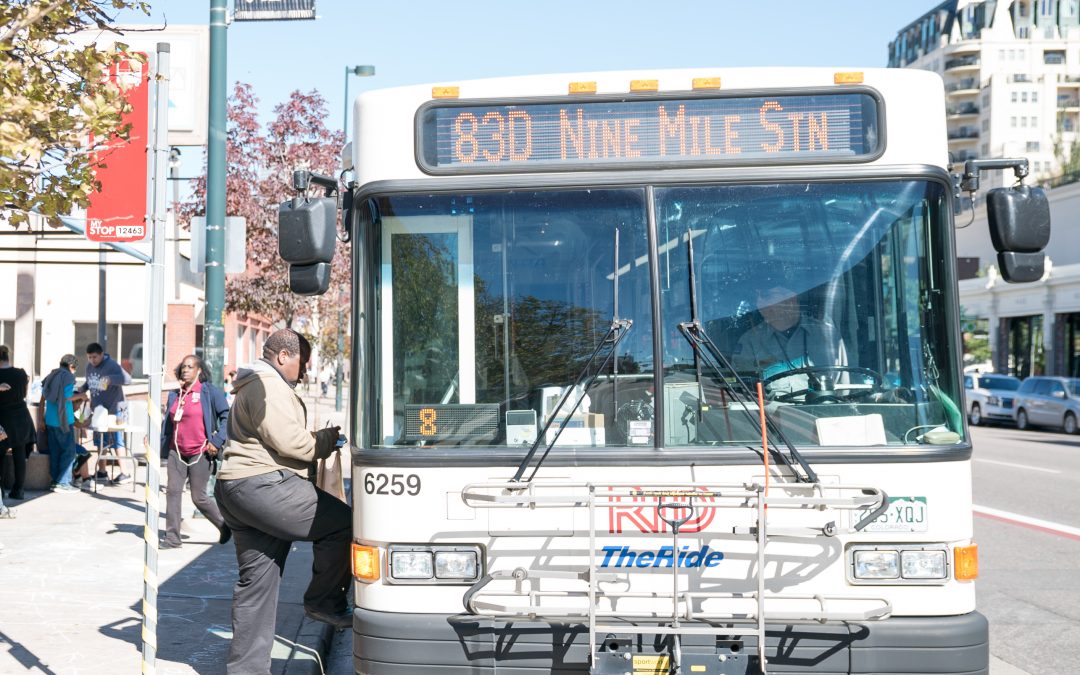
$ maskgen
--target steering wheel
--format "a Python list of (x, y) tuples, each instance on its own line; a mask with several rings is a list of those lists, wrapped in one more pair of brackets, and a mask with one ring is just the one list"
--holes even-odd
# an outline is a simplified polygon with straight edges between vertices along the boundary
[[(812, 366), (797, 368), (778, 373), (766, 378), (762, 382), (762, 387), (766, 388), (775, 381), (796, 375), (806, 374), (812, 386), (804, 389), (788, 392), (769, 394), (769, 399), (779, 402), (789, 403), (801, 398), (801, 402), (826, 403), (833, 403), (849, 399), (866, 396), (884, 390), (884, 379), (882, 375), (868, 368), (852, 366), (833, 365), (835, 366)], [(824, 373), (851, 373), (869, 377), (872, 381), (868, 389), (865, 385), (838, 384), (827, 380), (828, 388), (822, 388), (820, 376)], [(851, 393), (844, 393), (836, 390), (855, 390)]]

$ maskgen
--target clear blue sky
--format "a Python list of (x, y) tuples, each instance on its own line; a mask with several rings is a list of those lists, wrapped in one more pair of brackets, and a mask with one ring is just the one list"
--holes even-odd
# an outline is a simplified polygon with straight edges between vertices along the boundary
[[(898, 30), (938, 4), (938, 0), (504, 0), (316, 0), (316, 21), (234, 22), (228, 29), (229, 91), (236, 80), (251, 84), (260, 99), (260, 121), (269, 122), (273, 106), (285, 100), (291, 91), (316, 89), (328, 100), (330, 128), (342, 125), (345, 66), (372, 63), (376, 68), (376, 77), (350, 79), (350, 98), (364, 88), (522, 74), (664, 67), (798, 66), (883, 67), (887, 61), (887, 46)], [(122, 22), (188, 24), (207, 24), (209, 13), (208, 0), (151, 0), (152, 16), (130, 13), (120, 16)]]

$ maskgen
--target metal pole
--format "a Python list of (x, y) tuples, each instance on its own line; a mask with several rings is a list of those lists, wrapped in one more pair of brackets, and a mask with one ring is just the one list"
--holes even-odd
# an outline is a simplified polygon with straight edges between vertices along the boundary
[[(98, 277), (99, 287), (98, 310), (97, 341), (102, 347), (103, 351), (107, 353), (109, 349), (107, 338), (107, 322), (106, 249), (105, 245), (99, 243), (99, 272)], [(80, 346), (80, 348), (85, 350), (86, 345)]]
[(204, 341), (204, 357), (209, 368), (215, 385), (222, 386), (224, 373), (224, 332), (223, 323), (225, 280), (224, 268), (226, 171), (225, 166), (226, 142), (227, 22), (227, 0), (211, 0), (210, 15), (210, 57), (208, 167), (206, 197), (205, 308)]
[(180, 262), (179, 251), (180, 229), (177, 210), (179, 199), (179, 173), (181, 152), (179, 148), (170, 148), (168, 166), (169, 172), (169, 180), (172, 184), (172, 198), (170, 204), (170, 208), (173, 218), (172, 238), (173, 240), (171, 257), (173, 261), (173, 296), (175, 301), (180, 301)]
[(337, 314), (337, 347), (336, 370), (336, 378), (335, 411), (341, 412), (343, 405), (343, 398), (342, 394), (343, 384), (343, 362), (344, 340), (344, 313), (341, 307), (341, 299), (339, 295), (339, 306)]
[[(343, 361), (344, 341), (344, 313), (342, 299), (339, 295), (337, 318), (337, 348), (336, 373), (335, 410), (341, 412), (343, 405), (343, 381), (344, 365)], [(362, 77), (374, 76), (375, 72), (374, 66), (366, 65), (359, 65), (345, 68), (343, 127), (343, 141), (348, 144), (348, 116), (350, 105), (348, 92), (349, 88), (349, 78), (350, 74)]]
[(163, 374), (164, 303), (166, 243), (166, 168), (168, 153), (168, 88), (170, 61), (170, 44), (158, 42), (155, 97), (155, 120), (153, 126), (153, 149), (152, 198), (149, 210), (152, 241), (152, 257), (148, 297), (149, 315), (144, 330), (144, 356), (149, 383), (147, 433), (151, 450), (147, 457), (147, 477), (145, 495), (143, 624), (142, 674), (152, 675), (156, 668), (157, 630), (158, 559), (159, 483), (157, 450), (160, 446), (161, 420), (160, 412)]

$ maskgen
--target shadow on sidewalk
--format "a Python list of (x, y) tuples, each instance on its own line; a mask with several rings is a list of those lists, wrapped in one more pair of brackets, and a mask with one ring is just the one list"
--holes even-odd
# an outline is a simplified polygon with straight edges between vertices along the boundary
[[(223, 675), (232, 633), (230, 613), (233, 587), (238, 575), (234, 544), (214, 545), (169, 575), (169, 557), (185, 549), (159, 550), (159, 571), (164, 579), (158, 590), (157, 671), (161, 673), (197, 673), (201, 675)], [(305, 652), (311, 649), (293, 642), (300, 630), (303, 619), (302, 595), (310, 578), (311, 558), (310, 544), (297, 542), (290, 553), (280, 590), (275, 644), (272, 651), (272, 673), (283, 673), (293, 652)], [(130, 618), (101, 626), (99, 632), (112, 639), (127, 643), (138, 653), (142, 648), (142, 619)], [(183, 542), (185, 547), (198, 546), (210, 538), (200, 529)], [(129, 606), (134, 614), (141, 615), (141, 600)], [(133, 525), (119, 524), (116, 531), (127, 532), (136, 529)]]
[(0, 629), (0, 644), (10, 646), (7, 650), (8, 654), (15, 659), (28, 671), (49, 674), (57, 673), (44, 663), (34, 654), (28, 650), (21, 644), (10, 639), (11, 638)]

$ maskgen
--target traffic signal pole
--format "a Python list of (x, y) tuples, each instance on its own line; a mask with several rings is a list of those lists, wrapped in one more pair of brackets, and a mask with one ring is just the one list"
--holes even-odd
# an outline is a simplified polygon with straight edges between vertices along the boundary
[(227, 0), (210, 0), (210, 51), (208, 167), (206, 191), (205, 312), (203, 347), (205, 360), (210, 370), (215, 385), (222, 386), (224, 374), (224, 331), (223, 322), (225, 283), (224, 252), (225, 243), (226, 135), (227, 26)]

